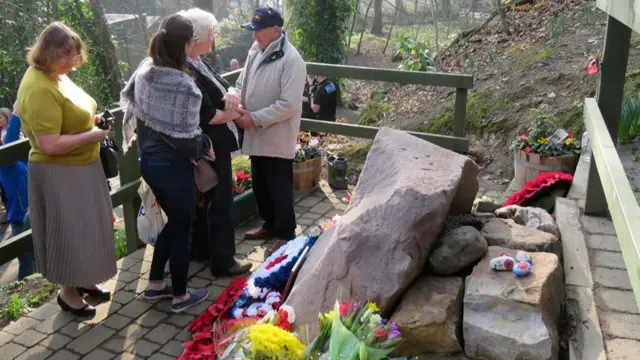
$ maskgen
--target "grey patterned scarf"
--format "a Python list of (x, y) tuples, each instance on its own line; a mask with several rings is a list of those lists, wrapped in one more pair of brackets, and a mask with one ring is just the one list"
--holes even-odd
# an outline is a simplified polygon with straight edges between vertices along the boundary
[(150, 58), (143, 60), (121, 93), (120, 104), (124, 109), (123, 128), (123, 153), (127, 151), (135, 137), (136, 117), (150, 128), (173, 138), (192, 138), (202, 133), (199, 124), (199, 113), (202, 96), (194, 81), (184, 72), (173, 68), (155, 66)]

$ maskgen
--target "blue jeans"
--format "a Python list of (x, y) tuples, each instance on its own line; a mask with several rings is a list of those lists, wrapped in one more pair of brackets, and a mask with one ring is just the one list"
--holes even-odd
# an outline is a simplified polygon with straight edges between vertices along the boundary
[(150, 272), (150, 281), (163, 281), (165, 264), (169, 261), (174, 296), (182, 296), (186, 294), (186, 287), (190, 257), (189, 248), (190, 244), (191, 228), (195, 213), (196, 201), (196, 190), (192, 164), (186, 161), (167, 157), (143, 155), (140, 160), (140, 167), (142, 177), (152, 190), (159, 204), (166, 214), (168, 221), (158, 237), (154, 250)]
[[(21, 280), (30, 275), (34, 273), (34, 252), (26, 252), (18, 257), (19, 265), (18, 279)], [(11, 223), (12, 237), (18, 235), (24, 231), (24, 223)]]

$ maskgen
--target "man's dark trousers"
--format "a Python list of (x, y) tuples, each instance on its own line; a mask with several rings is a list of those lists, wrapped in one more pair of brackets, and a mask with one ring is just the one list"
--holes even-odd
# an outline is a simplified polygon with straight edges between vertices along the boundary
[(232, 215), (232, 210), (234, 198), (233, 193), (233, 179), (231, 159), (230, 153), (225, 153), (216, 153), (216, 157), (215, 162), (211, 163), (219, 178), (219, 183), (212, 189), (207, 192), (206, 195), (209, 201), (207, 212), (208, 235), (210, 258), (210, 270), (216, 272), (229, 270), (235, 263), (235, 236)]
[(263, 228), (270, 231), (274, 238), (281, 240), (290, 240), (295, 238), (296, 220), (295, 220), (293, 192), (293, 160), (273, 157), (251, 156), (252, 186), (256, 200), (259, 214), (264, 221)]

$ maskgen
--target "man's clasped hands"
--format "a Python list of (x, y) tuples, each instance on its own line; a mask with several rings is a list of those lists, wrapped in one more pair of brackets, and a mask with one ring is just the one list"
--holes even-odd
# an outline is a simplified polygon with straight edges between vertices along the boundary
[(235, 124), (239, 127), (245, 129), (251, 128), (255, 126), (254, 122), (249, 111), (243, 108), (240, 102), (240, 97), (236, 94), (230, 92), (224, 95), (223, 100), (225, 103), (225, 111), (232, 111), (234, 114), (232, 118)]

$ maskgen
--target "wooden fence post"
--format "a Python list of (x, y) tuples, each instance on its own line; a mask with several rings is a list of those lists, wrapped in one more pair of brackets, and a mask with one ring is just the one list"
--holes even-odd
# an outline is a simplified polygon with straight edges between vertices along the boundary
[(465, 118), (466, 114), (467, 100), (468, 90), (465, 88), (456, 88), (455, 106), (454, 119), (455, 124), (454, 131), (454, 136), (459, 137), (464, 137), (465, 131)]
[[(598, 105), (613, 142), (617, 144), (618, 130), (622, 105), (632, 30), (612, 16), (608, 16), (600, 77), (596, 96)], [(586, 192), (585, 209), (585, 214), (605, 214), (608, 208), (604, 192), (595, 161), (592, 156), (590, 167)]]
[[(127, 246), (127, 253), (131, 253), (137, 250), (140, 243), (137, 231), (137, 216), (141, 201), (137, 196), (123, 204), (123, 213), (124, 217)], [(134, 141), (127, 153), (123, 155), (121, 150), (118, 155), (119, 165), (119, 172), (120, 184), (123, 185), (140, 178), (140, 173), (138, 161), (137, 146), (136, 142)], [(118, 111), (114, 113), (116, 119), (113, 128), (116, 144), (122, 149), (123, 138), (122, 133), (122, 122), (125, 111)]]

